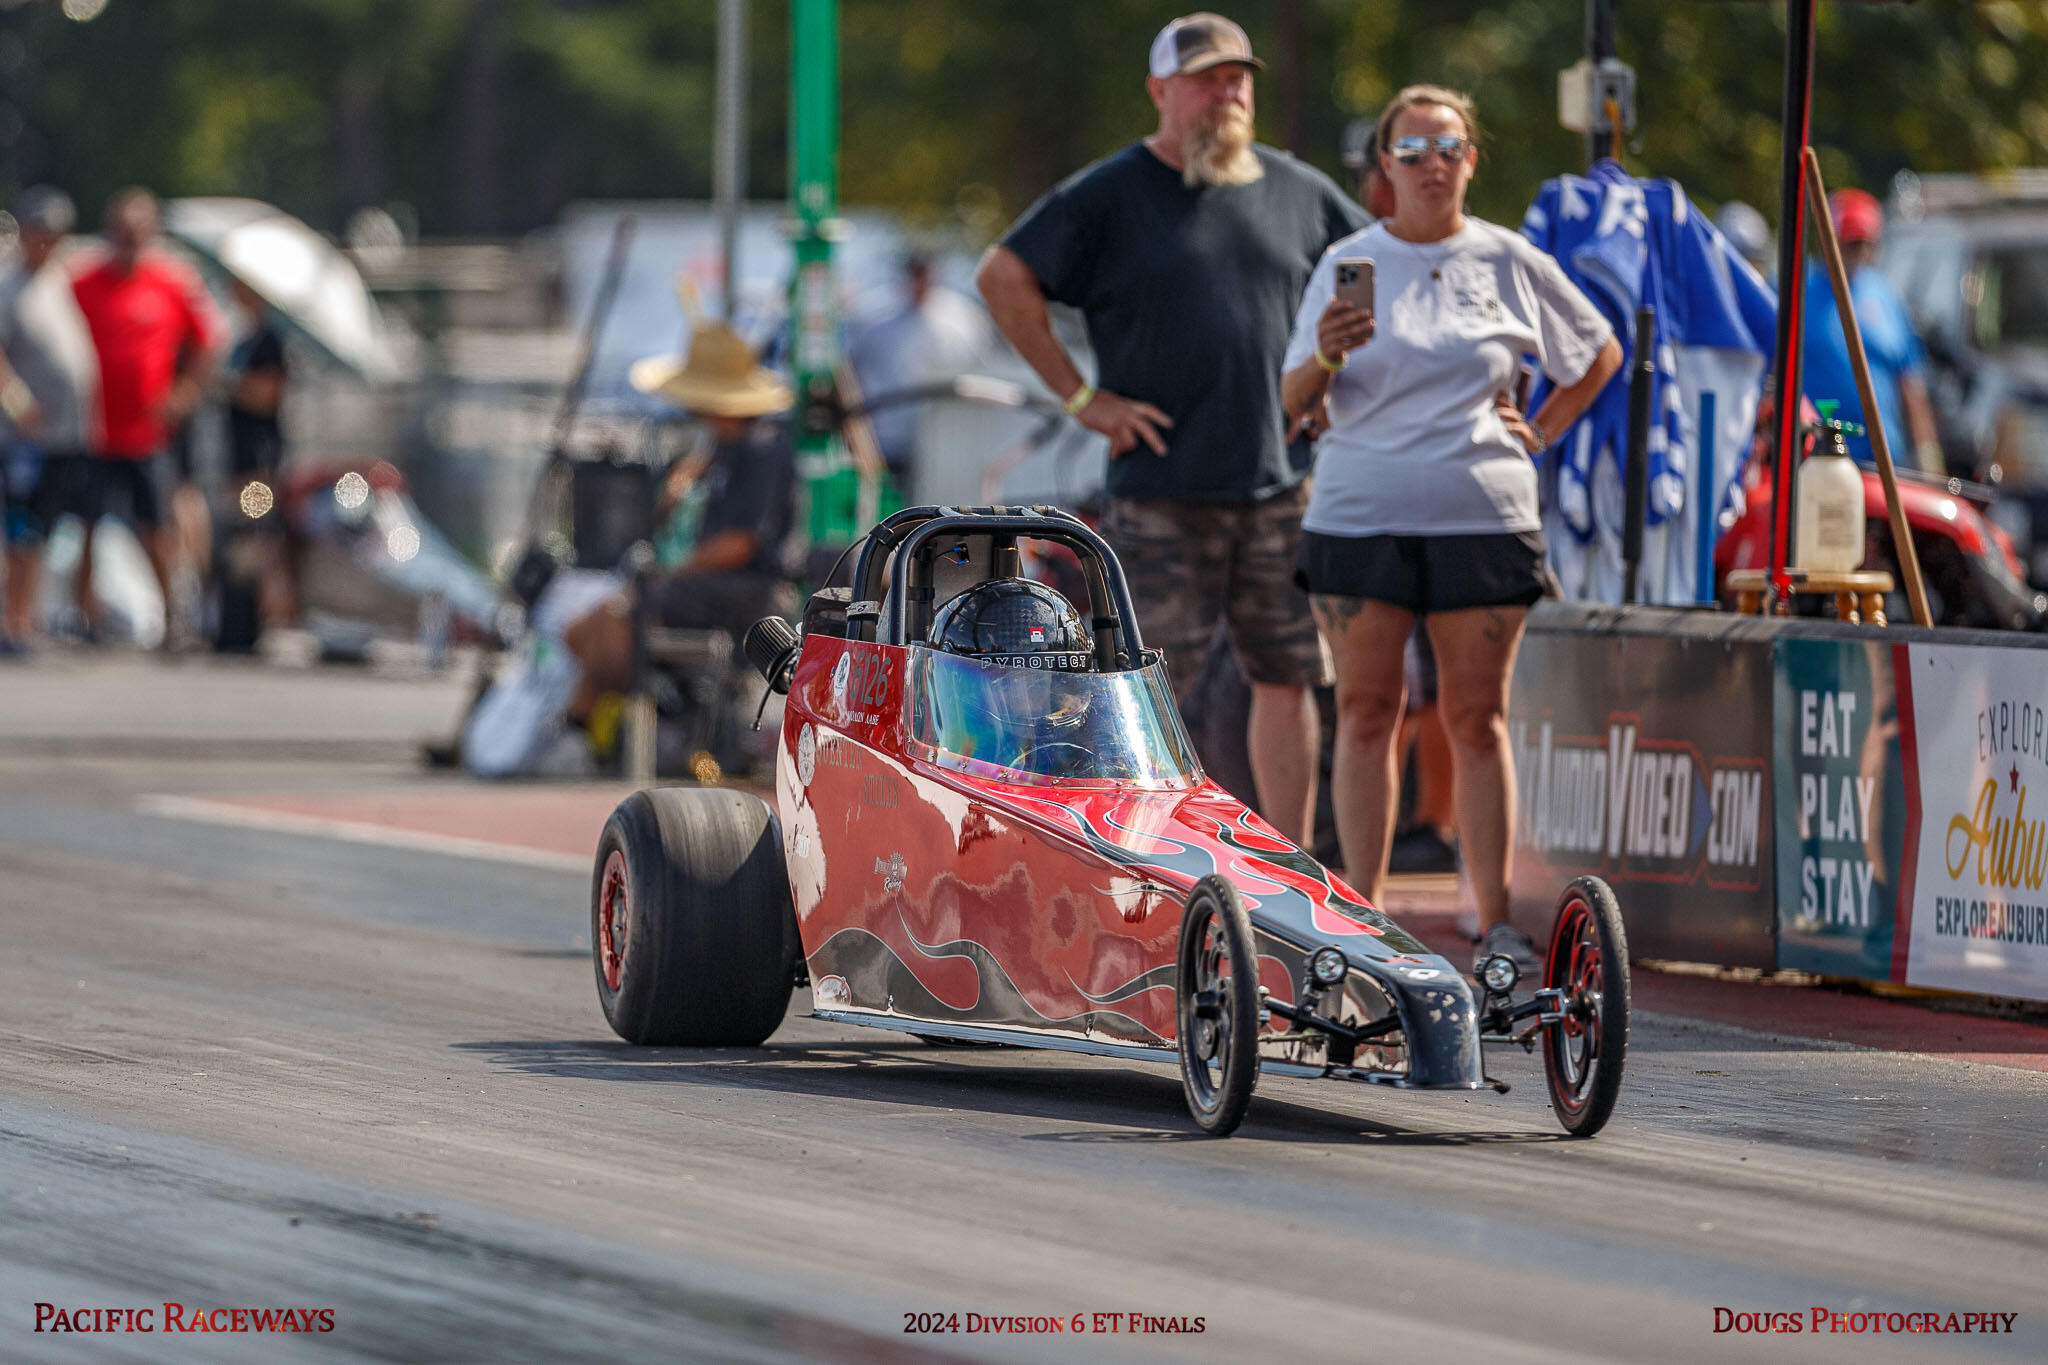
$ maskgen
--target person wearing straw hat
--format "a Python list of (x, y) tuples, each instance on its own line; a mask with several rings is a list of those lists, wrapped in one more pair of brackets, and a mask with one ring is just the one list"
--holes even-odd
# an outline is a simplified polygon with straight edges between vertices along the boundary
[[(635, 388), (704, 420), (714, 437), (709, 452), (682, 459), (671, 469), (656, 508), (657, 523), (666, 520), (687, 498), (700, 507), (689, 557), (652, 584), (652, 616), (671, 629), (725, 629), (737, 644), (751, 623), (773, 611), (790, 576), (786, 545), (795, 521), (796, 465), (784, 422), (768, 420), (792, 406), (793, 390), (777, 373), (761, 365), (743, 338), (722, 322), (695, 326), (687, 357), (651, 356), (632, 365), (628, 378)], [(620, 597), (570, 625), (564, 642), (584, 664), (587, 684), (601, 691), (625, 685), (631, 642), (626, 600)]]
[(651, 356), (632, 365), (629, 379), (636, 389), (710, 421), (723, 440), (740, 433), (755, 419), (786, 411), (793, 403), (793, 391), (779, 375), (758, 363), (751, 348), (729, 325), (711, 321), (695, 326), (688, 357)]

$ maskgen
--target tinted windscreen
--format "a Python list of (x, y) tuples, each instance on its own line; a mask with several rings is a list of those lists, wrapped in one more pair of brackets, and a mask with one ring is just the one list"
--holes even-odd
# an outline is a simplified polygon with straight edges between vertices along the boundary
[(1981, 295), (1976, 318), (1979, 343), (1987, 349), (2003, 345), (2048, 345), (2048, 245), (1994, 249), (1980, 259)]
[(1140, 786), (1179, 787), (1199, 780), (1200, 769), (1159, 665), (1105, 675), (998, 666), (926, 648), (912, 649), (912, 739), (935, 764), (1011, 781), (1098, 781)]

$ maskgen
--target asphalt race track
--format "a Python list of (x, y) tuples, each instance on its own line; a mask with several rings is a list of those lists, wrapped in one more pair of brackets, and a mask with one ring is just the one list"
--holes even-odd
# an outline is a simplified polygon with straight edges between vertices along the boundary
[[(159, 797), (376, 792), (421, 780), (389, 766), (12, 754), (0, 770), (0, 1360), (1194, 1360), (2042, 1360), (2048, 1353), (2048, 1072), (1811, 1041), (1652, 1012), (1638, 1013), (1620, 1112), (1596, 1141), (1563, 1140), (1548, 1111), (1535, 1058), (1494, 1053), (1511, 1095), (1446, 1099), (1268, 1078), (1238, 1137), (1195, 1137), (1172, 1070), (1022, 1051), (943, 1049), (804, 1019), (802, 998), (766, 1048), (702, 1053), (630, 1049), (612, 1037), (595, 1005), (587, 947), (587, 875), (567, 853), (519, 861), (177, 816)], [(1717, 1306), (1745, 1313), (2018, 1313), (2010, 1335), (1716, 1334)], [(165, 1331), (166, 1302), (186, 1321), (232, 1308), (330, 1310), (332, 1330), (305, 1335)], [(155, 1309), (155, 1333), (37, 1334), (37, 1305)], [(1184, 1319), (1201, 1334), (1095, 1333), (1095, 1313)], [(1059, 1335), (966, 1330), (1007, 1318), (1059, 1320)], [(905, 1334), (910, 1314), (958, 1318), (956, 1333)]]

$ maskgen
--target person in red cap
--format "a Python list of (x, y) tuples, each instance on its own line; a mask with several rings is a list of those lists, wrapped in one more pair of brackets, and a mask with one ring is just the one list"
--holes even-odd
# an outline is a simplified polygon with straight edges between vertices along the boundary
[[(1310, 689), (1327, 679), (1327, 664), (1305, 594), (1292, 579), (1311, 453), (1306, 441), (1291, 441), (1278, 384), (1295, 306), (1324, 249), (1365, 225), (1365, 214), (1325, 175), (1253, 139), (1253, 75), (1262, 66), (1241, 26), (1205, 11), (1175, 19), (1160, 31), (1148, 52), (1146, 89), (1158, 113), (1158, 129), (1051, 188), (985, 255), (976, 280), (998, 326), (1075, 420), (1110, 441), (1101, 529), (1126, 570), (1145, 642), (1165, 651), (1184, 708), (1192, 701), (1220, 622), (1252, 691), (1247, 747), (1260, 811), (1287, 837), (1311, 839), (1319, 723)], [(1080, 310), (1099, 369), (1091, 383), (1052, 330), (1048, 300)]]
[[(1830, 196), (1831, 215), (1850, 283), (1852, 303), (1870, 368), (1872, 385), (1888, 446), (1897, 464), (1934, 473), (1946, 473), (1924, 376), (1925, 355), (1902, 298), (1874, 263), (1883, 235), (1883, 212), (1874, 197), (1859, 189), (1841, 189)], [(1812, 259), (1807, 270), (1801, 378), (1803, 392), (1816, 400), (1837, 399), (1840, 419), (1869, 426), (1851, 365), (1846, 337), (1825, 264)], [(1868, 434), (1848, 437), (1850, 453), (1863, 464), (1875, 461)]]

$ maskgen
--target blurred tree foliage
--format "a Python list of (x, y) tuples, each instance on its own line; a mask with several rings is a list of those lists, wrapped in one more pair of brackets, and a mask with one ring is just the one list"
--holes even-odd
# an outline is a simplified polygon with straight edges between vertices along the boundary
[[(600, 197), (704, 197), (710, 190), (716, 0), (112, 0), (93, 23), (69, 23), (56, 4), (0, 0), (0, 81), (26, 114), (8, 179), (54, 179), (91, 205), (122, 184), (143, 183), (169, 194), (247, 194), (271, 200), (331, 229), (359, 204), (403, 201), (428, 233), (501, 233), (547, 224), (570, 199)], [(755, 4), (750, 148), (759, 191), (780, 192), (786, 96), (786, 6)]]
[[(509, 233), (548, 223), (569, 200), (596, 197), (705, 197), (710, 187), (716, 0), (113, 0), (93, 23), (70, 23), (52, 0), (0, 0), (0, 115), (0, 192), (37, 178), (65, 184), (89, 206), (130, 181), (177, 193), (239, 193), (268, 198), (332, 229), (358, 204), (405, 201), (428, 233)], [(1142, 86), (1151, 37), (1187, 0), (842, 0), (843, 190), (847, 203), (896, 205), (918, 220), (987, 236), (1063, 175), (1148, 130), (1154, 118)], [(1584, 166), (1584, 141), (1556, 124), (1556, 73), (1581, 55), (1585, 8), (1576, 0), (1251, 0), (1230, 6), (1270, 65), (1259, 86), (1261, 135), (1334, 172), (1342, 128), (1410, 81), (1435, 80), (1473, 92), (1488, 130), (1475, 211), (1512, 224), (1544, 176)], [(2048, 3), (1867, 5), (1821, 4), (1814, 132), (1830, 182), (1883, 189), (1894, 170), (1967, 170), (2048, 162)], [(1784, 13), (1782, 4), (1617, 0), (1618, 49), (1639, 72), (1641, 124), (1623, 158), (1637, 173), (1674, 175), (1709, 206), (1739, 196), (1775, 214)], [(788, 4), (759, 0), (752, 7), (750, 186), (762, 198), (782, 192), (786, 127)]]

